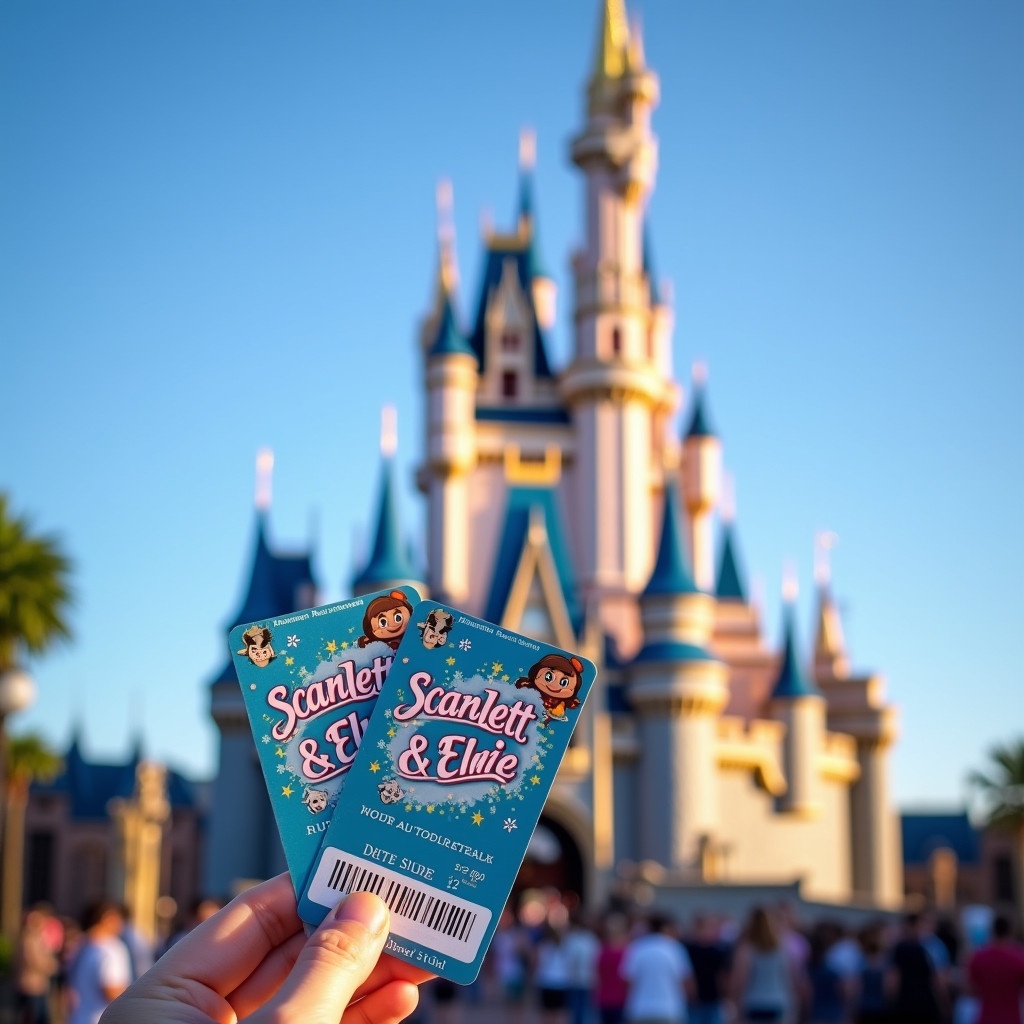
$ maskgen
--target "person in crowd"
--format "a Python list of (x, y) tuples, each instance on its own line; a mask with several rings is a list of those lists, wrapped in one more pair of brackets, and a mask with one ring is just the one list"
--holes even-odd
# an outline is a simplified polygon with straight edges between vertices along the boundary
[(128, 949), (120, 938), (124, 922), (120, 907), (111, 901), (101, 900), (90, 905), (84, 912), (81, 921), (83, 935), (69, 972), (68, 983), (71, 999), (71, 1009), (68, 1024), (97, 1024), (106, 1007), (125, 990), (131, 981), (131, 967)]
[(1022, 1024), (1021, 1002), (1024, 997), (1024, 949), (1013, 941), (1012, 925), (1009, 916), (998, 913), (993, 919), (990, 942), (974, 952), (967, 964), (966, 979), (969, 990), (978, 998), (978, 1013), (975, 1024)]
[(596, 969), (597, 976), (595, 998), (601, 1024), (622, 1024), (628, 991), (627, 983), (621, 974), (621, 965), (629, 937), (629, 920), (624, 914), (615, 912), (608, 915), (604, 922)]
[(533, 981), (538, 993), (543, 1024), (568, 1024), (568, 1011), (569, 966), (562, 932), (548, 921), (543, 927), (540, 938), (534, 950), (533, 959)]
[(808, 1015), (810, 1024), (843, 1024), (847, 1020), (850, 992), (850, 985), (837, 952), (843, 934), (840, 926), (833, 921), (823, 920), (815, 924), (810, 942), (811, 951), (807, 968), (809, 992), (809, 1006)]
[(945, 999), (941, 975), (934, 962), (926, 944), (927, 924), (923, 916), (916, 912), (907, 915), (904, 921), (903, 934), (891, 952), (887, 981), (893, 1018), (901, 1024), (941, 1024)]
[(720, 940), (716, 921), (707, 913), (698, 913), (694, 919), (691, 935), (685, 944), (694, 973), (695, 993), (689, 1005), (689, 1024), (721, 1024), (723, 1017), (723, 1003), (730, 965), (730, 951), (728, 946)]
[(491, 943), (489, 954), (495, 977), (506, 1008), (515, 1013), (522, 1004), (526, 986), (529, 957), (529, 942), (525, 931), (511, 908), (505, 907)]
[(130, 907), (123, 905), (121, 910), (124, 923), (120, 936), (128, 950), (130, 959), (132, 976), (133, 981), (146, 972), (152, 965), (155, 959), (155, 944), (138, 927), (133, 921)]
[(860, 931), (858, 937), (861, 954), (860, 968), (855, 977), (851, 993), (854, 1024), (890, 1024), (885, 982), (887, 966), (887, 959), (884, 943), (884, 925), (876, 920), (864, 926)]
[(58, 954), (59, 968), (53, 983), (55, 1016), (61, 1021), (66, 1021), (70, 1014), (72, 995), (69, 985), (70, 973), (83, 939), (79, 922), (71, 917), (62, 917), (61, 921), (63, 934), (62, 941)]
[(627, 1022), (644, 1022), (648, 1024), (681, 1024), (687, 1020), (687, 1002), (694, 995), (693, 970), (685, 948), (674, 933), (671, 918), (657, 912), (649, 919), (647, 932), (634, 939), (627, 947), (623, 956), (620, 972), (628, 986), (624, 1017)]
[(49, 1024), (50, 1018), (49, 1000), (51, 983), (59, 968), (59, 962), (47, 936), (47, 922), (51, 915), (41, 908), (32, 908), (26, 913), (15, 951), (14, 979), (16, 1018), (19, 1024)]
[(574, 910), (570, 916), (570, 927), (564, 938), (565, 953), (568, 962), (569, 984), (567, 996), (571, 1024), (590, 1024), (594, 1007), (594, 992), (596, 981), (596, 968), (601, 944), (580, 910)]
[[(418, 1000), (417, 985), (431, 977), (426, 971), (384, 955), (390, 919), (386, 904), (374, 894), (359, 892), (348, 895), (308, 938), (296, 913), (295, 895), (288, 874), (282, 874), (245, 892), (181, 940), (107, 1008), (102, 1024), (208, 1024), (245, 1019), (246, 1024), (274, 1024), (284, 1021), (306, 1024), (335, 1024), (344, 1019), (370, 1024), (397, 1024), (415, 1010)], [(348, 1003), (358, 1001), (358, 1009), (346, 1015)]]
[(745, 928), (734, 954), (731, 984), (735, 1003), (739, 1008), (742, 1020), (747, 1022), (766, 1021), (784, 1022), (798, 1005), (798, 967), (786, 949), (775, 923), (763, 907), (755, 907), (751, 912)]

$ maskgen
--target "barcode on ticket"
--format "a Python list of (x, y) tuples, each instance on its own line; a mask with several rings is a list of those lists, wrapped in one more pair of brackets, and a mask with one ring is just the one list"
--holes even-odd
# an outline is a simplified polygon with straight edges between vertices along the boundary
[(376, 863), (329, 846), (322, 851), (317, 869), (306, 893), (310, 900), (328, 908), (334, 907), (344, 895), (354, 891), (370, 891), (381, 897), (391, 910), (391, 935), (407, 939), (442, 954), (467, 963), (474, 960), (491, 918), (490, 910)]

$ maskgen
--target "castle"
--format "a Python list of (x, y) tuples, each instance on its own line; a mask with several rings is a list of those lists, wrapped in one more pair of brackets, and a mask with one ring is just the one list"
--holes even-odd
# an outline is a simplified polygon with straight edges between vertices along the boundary
[[(416, 482), (426, 502), (426, 570), (411, 566), (399, 533), (394, 481), (386, 461), (373, 551), (352, 586), (357, 593), (409, 582), (438, 600), (594, 659), (600, 666), (598, 683), (548, 801), (541, 825), (557, 845), (563, 881), (595, 903), (609, 894), (626, 864), (656, 887), (796, 886), (805, 900), (895, 907), (902, 893), (898, 822), (889, 804), (888, 773), (896, 720), (878, 677), (851, 674), (836, 605), (820, 580), (812, 665), (804, 667), (789, 603), (778, 650), (770, 648), (739, 568), (735, 525), (722, 515), (721, 442), (711, 426), (705, 385), (696, 379), (680, 437), (673, 435), (682, 390), (672, 376), (673, 312), (655, 276), (645, 214), (657, 169), (657, 143), (650, 124), (660, 85), (645, 60), (640, 31), (628, 25), (622, 0), (602, 0), (598, 41), (586, 92), (585, 117), (570, 146), (586, 194), (581, 246), (572, 256), (572, 358), (558, 370), (549, 363), (547, 339), (555, 324), (555, 286), (540, 257), (529, 145), (522, 161), (517, 221), (510, 233), (484, 232), (484, 269), (471, 319), (462, 322), (455, 310), (453, 244), (442, 215), (436, 298), (420, 329), (426, 400), (425, 447)], [(207, 845), (206, 888), (216, 892), (284, 868), (236, 677), (229, 661), (213, 682), (211, 710), (222, 740)], [(316, 602), (309, 556), (279, 554), (268, 543), (266, 508), (259, 508), (250, 587), (232, 623), (279, 615)]]

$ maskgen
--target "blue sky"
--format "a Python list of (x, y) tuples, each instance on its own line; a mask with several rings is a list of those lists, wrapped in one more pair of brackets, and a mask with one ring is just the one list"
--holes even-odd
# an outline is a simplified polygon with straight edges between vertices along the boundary
[[(475, 302), (481, 210), (508, 225), (515, 200), (517, 133), (526, 124), (538, 132), (536, 192), (544, 257), (561, 287), (552, 355), (561, 365), (569, 342), (568, 254), (581, 236), (582, 182), (566, 160), (567, 139), (578, 128), (597, 21), (597, 2), (310, 4), (12, 1), (0, 6), (0, 348), (3, 354), (1, 486), (40, 529), (59, 532), (76, 565), (75, 642), (33, 663), (40, 698), (13, 726), (41, 730), (60, 746), (79, 720), (87, 754), (122, 758), (138, 730), (148, 751), (195, 775), (211, 774), (217, 752), (205, 686), (225, 656), (223, 633), (239, 601), (252, 546), (254, 460), (261, 445), (276, 451), (272, 536), (283, 547), (314, 544), (324, 598), (343, 595), (366, 537), (378, 483), (379, 408), (397, 404), (405, 523), (411, 534), (423, 515), (411, 482), (422, 412), (415, 331), (432, 289), (435, 182), (453, 178), (463, 313)], [(992, 743), (1024, 734), (1018, 657), (1024, 568), (1024, 420), (1018, 395), (1024, 375), (1024, 10), (1013, 1), (646, 2), (641, 7), (648, 60), (661, 77), (659, 178), (650, 213), (658, 271), (674, 282), (676, 374), (702, 358), (710, 364), (710, 406), (737, 489), (739, 541), (748, 575), (763, 581), (766, 633), (776, 641), (781, 566), (791, 558), (800, 570), (803, 644), (809, 643), (812, 541), (816, 530), (835, 530), (834, 578), (855, 666), (883, 671), (903, 722), (892, 787), (900, 804), (961, 801), (964, 776)]]

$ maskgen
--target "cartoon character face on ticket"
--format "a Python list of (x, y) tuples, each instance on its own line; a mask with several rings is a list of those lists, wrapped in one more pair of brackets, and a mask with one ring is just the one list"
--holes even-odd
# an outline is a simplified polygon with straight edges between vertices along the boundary
[(412, 618), (412, 603), (402, 590), (394, 590), (371, 601), (366, 610), (363, 621), (363, 635), (358, 638), (358, 646), (364, 647), (375, 641), (383, 641), (396, 650)]
[(582, 663), (576, 658), (567, 658), (558, 654), (549, 654), (532, 666), (526, 676), (516, 680), (515, 686), (519, 688), (527, 687), (537, 690), (541, 695), (548, 719), (555, 718), (565, 720), (567, 710), (575, 709), (581, 703), (577, 697), (582, 681)]
[(259, 668), (264, 668), (272, 662), (276, 656), (272, 644), (272, 634), (268, 628), (255, 625), (242, 634), (242, 641), (244, 645), (237, 653), (246, 656), (253, 665)]

